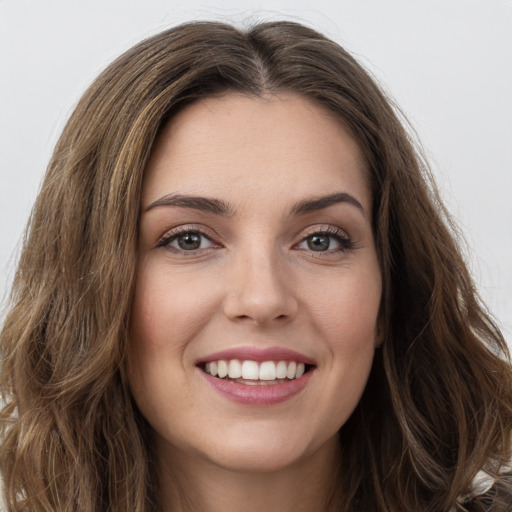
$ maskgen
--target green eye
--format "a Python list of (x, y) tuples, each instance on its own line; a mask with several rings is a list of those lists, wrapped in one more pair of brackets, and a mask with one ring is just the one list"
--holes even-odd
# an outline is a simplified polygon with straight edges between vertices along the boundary
[(170, 234), (162, 238), (158, 244), (159, 247), (164, 247), (175, 253), (191, 253), (195, 251), (200, 251), (204, 249), (208, 249), (214, 247), (215, 243), (206, 235), (200, 231), (196, 230), (184, 229)]
[(328, 250), (330, 246), (330, 236), (321, 234), (316, 234), (307, 238), (306, 240), (308, 248), (313, 251), (319, 252)]
[(303, 250), (318, 253), (325, 253), (332, 254), (350, 251), (354, 247), (352, 241), (345, 232), (339, 229), (330, 228), (333, 232), (320, 230), (304, 237), (298, 245), (297, 248)]

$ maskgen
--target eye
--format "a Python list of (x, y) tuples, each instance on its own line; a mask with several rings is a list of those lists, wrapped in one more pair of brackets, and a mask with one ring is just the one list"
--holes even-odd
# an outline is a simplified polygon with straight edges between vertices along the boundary
[(164, 247), (174, 252), (193, 252), (211, 248), (217, 245), (208, 237), (208, 236), (199, 230), (186, 229), (183, 229), (166, 234), (158, 243), (158, 247)]
[(332, 228), (328, 230), (324, 230), (312, 233), (307, 236), (298, 244), (297, 249), (306, 250), (319, 253), (324, 252), (341, 252), (348, 251), (353, 248), (353, 244), (350, 238), (345, 233), (338, 229)]
[(331, 237), (327, 235), (323, 234), (316, 234), (308, 237), (305, 241), (309, 250), (320, 252), (321, 251), (325, 251), (329, 249), (331, 245)]

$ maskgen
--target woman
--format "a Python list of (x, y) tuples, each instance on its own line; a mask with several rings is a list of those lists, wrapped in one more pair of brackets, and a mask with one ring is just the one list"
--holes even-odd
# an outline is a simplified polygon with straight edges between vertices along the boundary
[(30, 223), (2, 336), (3, 443), (0, 456), (8, 511), (255, 510), (386, 511), (507, 510), (512, 500), (507, 470), (512, 422), (511, 370), (505, 340), (480, 303), (454, 238), (453, 229), (428, 178), (426, 167), (387, 100), (366, 73), (342, 48), (315, 32), (292, 22), (260, 24), (246, 32), (218, 23), (193, 23), (174, 28), (137, 45), (105, 70), (82, 98), (58, 142)]

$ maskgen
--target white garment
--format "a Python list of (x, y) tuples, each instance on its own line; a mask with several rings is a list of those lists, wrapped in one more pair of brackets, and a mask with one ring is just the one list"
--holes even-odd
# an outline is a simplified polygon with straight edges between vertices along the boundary
[[(471, 491), (467, 494), (459, 497), (457, 501), (462, 504), (466, 503), (473, 498), (483, 495), (491, 489), (495, 483), (496, 479), (484, 469), (481, 469), (475, 476), (472, 482), (472, 486)], [(500, 468), (502, 473), (506, 473), (512, 470), (512, 466), (503, 466)], [(495, 461), (493, 461), (486, 467), (495, 467), (494, 473), (496, 473), (497, 465)], [(455, 512), (455, 508), (451, 508), (449, 512)]]

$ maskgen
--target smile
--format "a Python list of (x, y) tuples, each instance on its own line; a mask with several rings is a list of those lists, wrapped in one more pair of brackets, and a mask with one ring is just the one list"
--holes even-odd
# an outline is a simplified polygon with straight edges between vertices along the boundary
[(252, 360), (245, 360), (241, 361), (237, 359), (225, 360), (222, 359), (217, 361), (207, 362), (204, 366), (204, 371), (214, 377), (232, 380), (247, 385), (264, 384), (278, 384), (302, 377), (310, 365), (309, 364), (307, 369), (305, 364), (301, 362), (291, 361), (266, 361), (260, 362)]
[(317, 368), (316, 362), (304, 355), (288, 349), (276, 347), (262, 349), (251, 347), (238, 347), (211, 354), (197, 361), (196, 366), (206, 383), (222, 397), (238, 404), (256, 407), (275, 405), (286, 401), (299, 394), (309, 383)]

